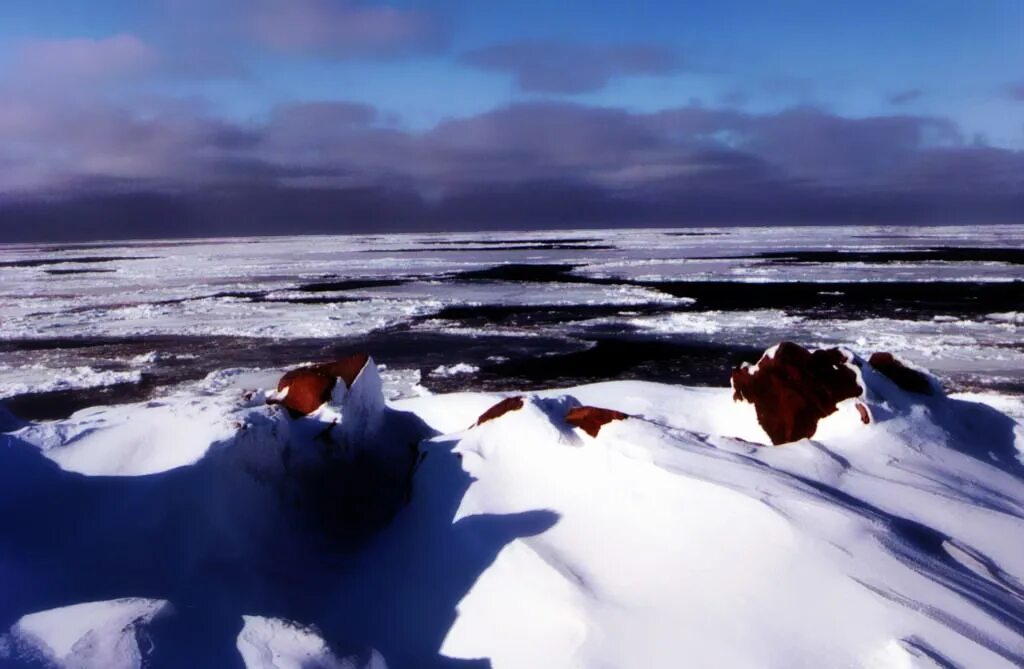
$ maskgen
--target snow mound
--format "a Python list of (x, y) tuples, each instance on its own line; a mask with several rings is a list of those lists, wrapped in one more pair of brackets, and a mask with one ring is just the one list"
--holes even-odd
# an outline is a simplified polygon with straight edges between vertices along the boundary
[(387, 669), (387, 665), (379, 653), (371, 649), (363, 654), (340, 658), (331, 651), (315, 629), (300, 626), (285, 620), (255, 616), (243, 616), (244, 626), (238, 637), (237, 646), (247, 669), (306, 669), (310, 667), (321, 669)]
[(733, 400), (733, 388), (693, 388), (635, 381), (617, 381), (527, 394), (459, 393), (386, 400), (372, 359), (305, 416), (265, 402), (282, 392), (239, 388), (240, 374), (219, 374), (153, 402), (83, 410), (64, 420), (16, 427), (0, 438), (0, 626), (0, 664), (15, 666), (185, 666), (434, 668), (475, 667), (734, 667), (1012, 667), (1024, 665), (1024, 478), (1020, 424), (990, 402), (910, 391), (850, 350), (828, 364), (852, 373), (858, 392), (817, 420), (813, 434), (774, 449), (752, 403)]
[[(870, 428), (837, 452), (808, 440), (777, 451), (668, 424), (659, 416), (636, 417), (649, 385), (611, 383), (523, 399), (522, 405), (460, 434), (453, 450), (474, 480), (462, 501), (457, 518), (549, 508), (559, 519), (546, 533), (520, 539), (505, 549), (459, 605), (460, 614), (443, 650), (459, 658), (488, 654), (495, 666), (529, 666), (540, 657), (544, 666), (677, 666), (681, 655), (697, 666), (920, 666), (921, 658), (945, 656), (960, 666), (1013, 666), (1022, 659), (1022, 490), (1021, 480), (958, 453), (946, 453), (942, 467), (933, 460), (943, 447), (919, 454), (920, 441), (905, 441), (882, 426)], [(584, 401), (612, 405), (624, 396), (633, 418), (604, 429), (592, 440), (564, 428), (565, 407)], [(664, 393), (710, 416), (729, 396), (650, 387), (649, 397)], [(501, 639), (510, 627), (546, 649), (526, 651)], [(544, 610), (543, 620), (525, 621), (509, 612)], [(903, 429), (921, 420), (913, 415), (904, 418)], [(970, 492), (963, 490), (963, 476), (976, 483)], [(887, 470), (895, 456), (903, 461), (898, 470)]]
[(140, 404), (93, 408), (80, 411), (67, 420), (33, 424), (15, 433), (20, 438), (37, 446), (50, 459), (67, 471), (90, 475), (135, 476), (160, 472), (194, 463), (204, 456), (212, 444), (232, 438), (240, 424), (233, 414), (240, 398), (221, 394), (195, 394), (189, 390), (164, 398)]
[(145, 629), (159, 613), (168, 607), (165, 601), (130, 598), (110, 601), (83, 603), (23, 616), (12, 628), (4, 643), (0, 642), (0, 659), (29, 662), (81, 669), (138, 669), (143, 666), (144, 657), (149, 651), (149, 641)]

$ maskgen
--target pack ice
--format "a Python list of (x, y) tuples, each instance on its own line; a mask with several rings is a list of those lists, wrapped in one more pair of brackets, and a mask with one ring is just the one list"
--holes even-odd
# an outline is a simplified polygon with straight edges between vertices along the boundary
[(385, 401), (374, 360), (361, 356), (290, 371), (275, 388), (249, 389), (251, 377), (228, 369), (153, 402), (82, 410), (66, 420), (28, 424), (3, 416), (0, 474), (0, 665), (19, 667), (365, 667), (380, 668), (857, 667), (1014, 667), (1024, 665), (1024, 430), (1017, 420), (976, 398), (946, 396), (935, 377), (894, 360), (837, 349), (813, 352), (785, 343), (768, 350), (757, 364), (734, 370), (730, 388), (697, 388), (623, 380), (519, 395), (460, 393)]

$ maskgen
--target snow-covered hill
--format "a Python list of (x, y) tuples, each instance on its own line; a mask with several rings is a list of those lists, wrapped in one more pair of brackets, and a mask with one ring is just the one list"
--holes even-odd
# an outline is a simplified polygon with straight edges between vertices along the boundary
[[(527, 394), (488, 411), (505, 396), (482, 393), (434, 395), (385, 402), (372, 360), (354, 379), (331, 385), (324, 406), (296, 419), (279, 403), (298, 389), (251, 389), (250, 376), (226, 370), (153, 402), (82, 410), (66, 420), (17, 426), (9, 419), (0, 446), (0, 663), (4, 666), (129, 667), (681, 667), (1015, 667), (1024, 663), (1024, 429), (1016, 419), (977, 399), (909, 392), (850, 352), (845, 355), (861, 394), (840, 400), (809, 438), (773, 448), (752, 404), (735, 400), (732, 388), (693, 388), (633, 381), (613, 382)], [(613, 409), (626, 415), (586, 430), (573, 426), (581, 406)]]

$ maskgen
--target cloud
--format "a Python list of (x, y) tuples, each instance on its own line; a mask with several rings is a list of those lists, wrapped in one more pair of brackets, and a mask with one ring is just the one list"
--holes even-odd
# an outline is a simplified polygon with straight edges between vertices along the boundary
[[(424, 132), (413, 133), (379, 122), (385, 116), (367, 105), (338, 102), (292, 104), (278, 107), (265, 123), (244, 125), (208, 117), (201, 108), (180, 107), (139, 115), (128, 109), (101, 105), (38, 109), (28, 101), (7, 106), (0, 116), (0, 138), (5, 146), (23, 145), (22, 163), (33, 167), (31, 174), (50, 175), (56, 188), (80, 179), (151, 179), (186, 182), (197, 178), (228, 182), (250, 178), (238, 165), (262, 165), (260, 173), (274, 175), (283, 182), (305, 176), (326, 184), (333, 174), (346, 184), (357, 178), (367, 184), (391, 181), (417, 184), (425, 192), (472, 187), (479, 184), (509, 184), (551, 180), (651, 189), (666, 181), (730, 175), (726, 185), (743, 186), (739, 178), (762, 180), (767, 176), (804, 181), (825, 188), (866, 188), (882, 184), (898, 186), (894, 178), (931, 151), (966, 146), (956, 126), (940, 118), (897, 116), (851, 119), (804, 107), (766, 114), (691, 106), (642, 115), (619, 109), (562, 103), (519, 104), (464, 118), (447, 120)], [(0, 188), (13, 191), (18, 170), (12, 168), (0, 176)]]
[(345, 128), (353, 126), (362, 127), (369, 125), (379, 117), (378, 111), (370, 105), (358, 103), (322, 101), (318, 102), (296, 103), (278, 106), (272, 114), (271, 126), (287, 128), (315, 127), (327, 134), (338, 128)]
[(915, 88), (895, 92), (888, 95), (886, 99), (891, 105), (902, 105), (917, 101), (924, 96), (925, 92), (921, 89)]
[(80, 82), (85, 79), (90, 83), (120, 79), (145, 73), (157, 63), (157, 53), (140, 38), (131, 34), (120, 34), (101, 39), (81, 38), (25, 41), (18, 45), (8, 71), (10, 79), (18, 81), (37, 83), (44, 82)]
[(111, 105), (35, 106), (27, 100), (0, 108), (0, 238), (213, 234), (260, 232), (502, 228), (632, 224), (854, 222), (891, 223), (1015, 221), (1024, 206), (1024, 152), (975, 145), (946, 119), (911, 115), (848, 118), (807, 107), (760, 114), (731, 109), (688, 106), (650, 113), (566, 103), (518, 104), (443, 122), (421, 133), (400, 129), (376, 108), (341, 101), (280, 105), (265, 121), (240, 123), (218, 119), (201, 107), (178, 105), (144, 112)]
[(650, 44), (607, 44), (603, 45), (544, 41), (521, 41), (495, 45), (468, 52), (460, 56), (463, 62), (478, 68), (512, 75), (518, 88), (527, 92), (573, 94), (592, 92), (602, 89), (614, 78), (636, 75), (667, 74), (680, 70), (681, 62), (672, 50), (662, 46)]
[(170, 105), (165, 109), (147, 109), (142, 112), (95, 102), (68, 100), (62, 105), (54, 105), (47, 99), (19, 98), (6, 105), (0, 113), (0, 159), (9, 165), (0, 178), (0, 192), (52, 192), (82, 184), (127, 182), (138, 188), (156, 183), (183, 184), (198, 183), (207, 178), (217, 178), (222, 171), (219, 166), (253, 141), (245, 128), (202, 115), (199, 110), (187, 105)]
[[(117, 87), (129, 92), (139, 85), (146, 86), (153, 83), (226, 79), (239, 80), (247, 74), (245, 67), (226, 49), (192, 35), (173, 39), (165, 35), (155, 43), (134, 34), (123, 33), (101, 38), (40, 39), (26, 40), (16, 45), (10, 61), (0, 74), (0, 95), (32, 96), (53, 95), (53, 104), (63, 104), (63, 100), (70, 97), (97, 97)], [(188, 39), (188, 48), (182, 48), (179, 41)]]
[(258, 43), (281, 52), (292, 53), (308, 53), (335, 58), (367, 56), (395, 56), (435, 50), (444, 44), (447, 35), (437, 15), (421, 10), (405, 9), (353, 0), (256, 0), (247, 7), (246, 26)]

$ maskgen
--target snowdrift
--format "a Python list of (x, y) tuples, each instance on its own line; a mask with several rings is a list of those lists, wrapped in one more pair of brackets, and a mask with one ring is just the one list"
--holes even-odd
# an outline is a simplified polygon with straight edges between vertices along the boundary
[(992, 406), (948, 396), (927, 372), (845, 351), (820, 355), (782, 345), (769, 350), (757, 365), (734, 371), (731, 388), (691, 388), (625, 380), (514, 396), (461, 392), (385, 402), (375, 364), (369, 357), (337, 367), (313, 366), (285, 377), (275, 390), (246, 390), (229, 370), (154, 402), (82, 410), (67, 420), (25, 425), (6, 417), (0, 460), (0, 665), (21, 666), (413, 667), (1012, 667), (1024, 664), (1024, 428)]

